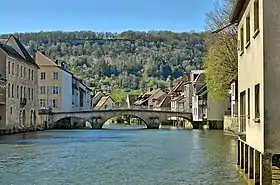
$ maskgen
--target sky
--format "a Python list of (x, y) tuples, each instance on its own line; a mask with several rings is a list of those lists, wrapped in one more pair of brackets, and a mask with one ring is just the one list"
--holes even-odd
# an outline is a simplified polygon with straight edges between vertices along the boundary
[(1, 11), (2, 17), (1, 21), (0, 34), (6, 33), (23, 32), (54, 31), (60, 30), (65, 31), (87, 30), (96, 31), (121, 32), (127, 30), (147, 31), (152, 30), (167, 30), (179, 32), (190, 31), (203, 31), (205, 27), (205, 13), (212, 9), (215, 0), (11, 0), (1, 1)]

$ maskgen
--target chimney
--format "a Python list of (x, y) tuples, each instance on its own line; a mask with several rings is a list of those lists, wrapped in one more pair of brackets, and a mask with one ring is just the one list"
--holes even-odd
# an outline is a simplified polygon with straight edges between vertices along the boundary
[(153, 88), (150, 88), (150, 92), (153, 91)]

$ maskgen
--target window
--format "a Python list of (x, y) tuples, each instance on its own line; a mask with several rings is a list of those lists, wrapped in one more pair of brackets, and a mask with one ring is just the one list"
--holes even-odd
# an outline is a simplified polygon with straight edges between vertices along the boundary
[(10, 114), (13, 114), (13, 110), (11, 106), (10, 109)]
[(46, 79), (46, 73), (45, 72), (41, 72), (41, 79)]
[(32, 70), (28, 69), (28, 79), (31, 79), (31, 71)]
[(254, 29), (255, 35), (258, 30), (259, 32), (259, 0), (256, 0), (254, 4)]
[(53, 74), (53, 78), (54, 80), (58, 80), (58, 72), (54, 72)]
[(10, 66), (10, 60), (8, 63), (8, 74), (10, 74), (10, 69), (11, 71)]
[(240, 51), (242, 52), (244, 48), (244, 29), (245, 28), (241, 27), (240, 32)]
[(23, 87), (21, 85), (20, 90), (20, 98), (24, 97), (23, 96)]
[(26, 87), (24, 87), (24, 98), (26, 98)]
[(53, 107), (58, 107), (57, 103), (57, 99), (53, 99), (52, 104)]
[(258, 84), (256, 85), (255, 86), (255, 118), (258, 119), (260, 118), (260, 95), (259, 90), (260, 92), (260, 85)]
[(52, 89), (52, 94), (59, 94), (59, 87), (57, 86), (53, 86)]
[(248, 111), (247, 109), (248, 118), (250, 118), (250, 88), (248, 89), (247, 98), (247, 105), (248, 103), (247, 107)]
[(41, 108), (45, 108), (46, 106), (46, 99), (40, 99), (40, 106)]
[(8, 84), (8, 98), (10, 98), (10, 84)]
[(23, 76), (26, 77), (26, 67), (24, 67), (24, 72)]
[(31, 79), (33, 82), (34, 78), (34, 71), (32, 69), (31, 74)]
[(12, 84), (11, 89), (11, 95), (13, 99), (14, 97), (14, 84)]
[(14, 76), (14, 63), (12, 63), (12, 73)]
[(46, 86), (41, 86), (40, 89), (40, 94), (46, 94)]
[(17, 87), (16, 92), (17, 90), (16, 94), (17, 100), (19, 97), (19, 85), (17, 85)]
[(31, 94), (31, 100), (34, 100), (34, 91), (32, 87)]
[(250, 12), (246, 18), (246, 45), (247, 47), (250, 41)]
[(19, 64), (17, 64), (17, 76), (19, 76)]
[(28, 93), (28, 98), (30, 101), (31, 97), (31, 92), (29, 87), (27, 91)]
[(20, 70), (20, 75), (22, 78), (23, 74), (23, 67), (21, 65)]

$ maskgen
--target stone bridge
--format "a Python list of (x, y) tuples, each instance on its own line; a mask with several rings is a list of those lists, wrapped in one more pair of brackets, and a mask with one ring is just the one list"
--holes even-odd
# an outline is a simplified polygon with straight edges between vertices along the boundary
[(178, 117), (186, 119), (191, 122), (192, 122), (192, 117), (191, 113), (182, 112), (166, 111), (157, 110), (135, 109), (113, 109), (109, 110), (92, 110), (88, 111), (66, 112), (41, 112), (38, 114), (44, 115), (48, 115), (51, 120), (52, 123), (55, 123), (60, 120), (65, 118), (74, 117), (83, 119), (91, 123), (92, 124), (92, 128), (97, 129), (101, 129), (105, 122), (111, 118), (122, 115), (128, 115), (139, 118), (140, 119), (145, 123), (148, 129), (158, 129), (161, 123), (164, 121), (168, 120), (168, 118), (174, 117)]

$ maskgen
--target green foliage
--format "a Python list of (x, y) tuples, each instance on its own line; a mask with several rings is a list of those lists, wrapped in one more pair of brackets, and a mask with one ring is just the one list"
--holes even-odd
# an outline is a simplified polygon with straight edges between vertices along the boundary
[[(100, 33), (88, 31), (72, 32), (59, 32), (22, 33), (17, 34), (22, 42), (26, 45), (31, 54), (35, 48), (40, 51), (44, 51), (47, 56), (54, 60), (64, 61), (67, 65), (68, 69), (84, 80), (86, 84), (94, 89), (104, 89), (105, 86), (109, 86), (122, 89), (126, 88), (135, 89), (143, 89), (157, 85), (157, 81), (169, 81), (178, 78), (191, 69), (199, 69), (203, 67), (202, 60), (204, 53), (204, 42), (203, 37), (204, 33), (176, 33), (168, 31), (157, 31), (143, 32), (127, 31), (119, 34), (106, 32)], [(9, 35), (1, 35), (0, 38), (5, 38)]]
[[(205, 70), (207, 87), (209, 91), (210, 96), (215, 100), (221, 102), (228, 100), (229, 95), (228, 91), (230, 88), (230, 84), (233, 79), (237, 76), (238, 72), (237, 42), (237, 37), (236, 26), (232, 26), (227, 28), (216, 34), (211, 34), (207, 35), (206, 39), (207, 53), (204, 59), (204, 66)], [(234, 1), (230, 0), (223, 0), (216, 4), (214, 10), (207, 14), (207, 24), (211, 31), (217, 30), (227, 24), (229, 19), (229, 13), (232, 7)]]
[(124, 90), (120, 89), (114, 89), (111, 93), (110, 95), (112, 99), (116, 102), (122, 102), (126, 101), (127, 95), (126, 91), (125, 93)]

